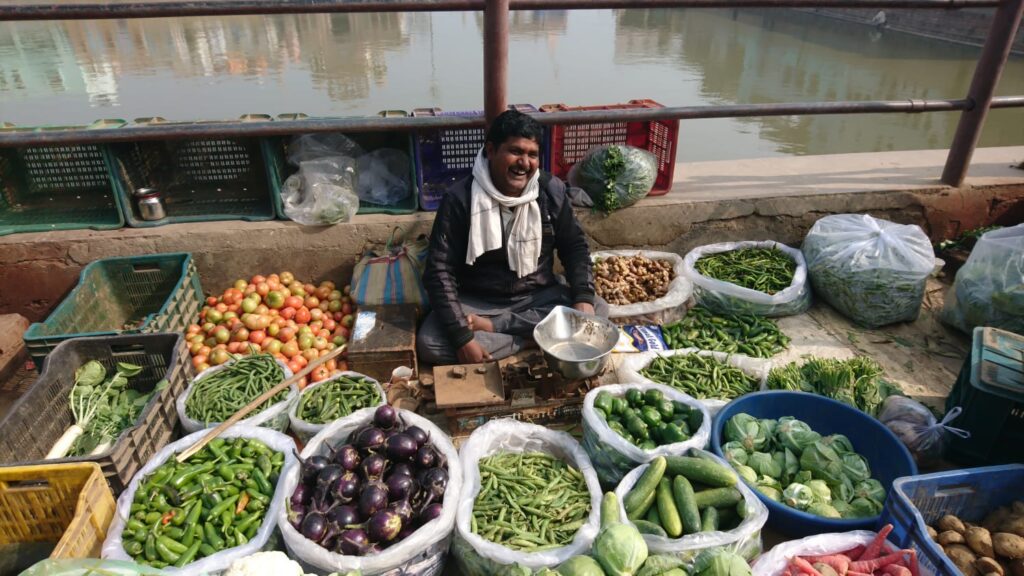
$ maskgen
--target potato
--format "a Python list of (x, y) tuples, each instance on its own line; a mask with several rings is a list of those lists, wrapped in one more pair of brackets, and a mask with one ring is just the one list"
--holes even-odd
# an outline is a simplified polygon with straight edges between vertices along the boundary
[(989, 531), (984, 528), (978, 527), (970, 527), (963, 535), (968, 545), (977, 555), (990, 558), (995, 556), (993, 549), (991, 535)]
[(836, 571), (832, 567), (827, 564), (821, 563), (816, 563), (812, 566), (823, 576), (839, 576)]
[(1006, 507), (1000, 507), (989, 513), (982, 522), (982, 526), (989, 530), (991, 532), (1000, 531), (1002, 524), (1011, 518), (1011, 511)]
[(1018, 536), (1024, 536), (1024, 516), (1011, 516), (1000, 524), (997, 531), (1014, 534)]
[(937, 540), (940, 545), (947, 546), (954, 544), (965, 544), (966, 541), (963, 535), (952, 530), (948, 530), (939, 534)]
[(982, 574), (998, 574), (1001, 576), (1004, 574), (1004, 569), (997, 561), (990, 557), (979, 557), (974, 563), (975, 569)]
[(951, 530), (961, 534), (965, 532), (966, 528), (961, 520), (957, 517), (953, 515), (945, 515), (939, 519), (936, 525), (937, 529), (941, 532), (949, 531)]
[(998, 556), (1014, 560), (1024, 558), (1024, 538), (1015, 534), (1007, 533), (995, 533), (992, 537), (994, 551)]
[(936, 540), (938, 538), (938, 534), (936, 530), (930, 526), (926, 526), (927, 531), (929, 536), (932, 540)]
[(960, 570), (964, 576), (980, 576), (974, 564), (977, 558), (975, 554), (966, 546), (961, 544), (953, 544), (943, 548), (946, 554)]
[(1008, 573), (1013, 576), (1024, 576), (1024, 559), (1016, 559), (1008, 562)]

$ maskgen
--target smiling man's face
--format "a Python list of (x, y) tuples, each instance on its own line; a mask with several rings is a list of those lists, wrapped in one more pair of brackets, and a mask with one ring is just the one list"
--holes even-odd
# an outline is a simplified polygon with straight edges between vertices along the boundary
[(497, 190), (506, 196), (517, 197), (521, 195), (530, 180), (539, 168), (539, 146), (537, 142), (531, 139), (522, 137), (509, 137), (500, 146), (496, 147), (490, 141), (486, 145), (486, 149), (491, 179)]

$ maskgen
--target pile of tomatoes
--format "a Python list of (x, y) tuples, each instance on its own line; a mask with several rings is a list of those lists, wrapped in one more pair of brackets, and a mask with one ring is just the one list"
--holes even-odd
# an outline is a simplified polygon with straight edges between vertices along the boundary
[[(321, 355), (347, 344), (354, 321), (355, 308), (347, 285), (340, 291), (333, 282), (325, 281), (317, 286), (299, 281), (289, 271), (265, 276), (257, 275), (248, 280), (239, 280), (219, 296), (209, 296), (196, 324), (189, 325), (186, 334), (193, 365), (199, 371), (229, 361), (236, 355), (267, 352), (288, 365), (296, 373)], [(347, 370), (346, 353), (342, 352), (339, 360), (332, 359), (316, 369), (307, 377), (308, 382), (318, 382), (339, 371)]]

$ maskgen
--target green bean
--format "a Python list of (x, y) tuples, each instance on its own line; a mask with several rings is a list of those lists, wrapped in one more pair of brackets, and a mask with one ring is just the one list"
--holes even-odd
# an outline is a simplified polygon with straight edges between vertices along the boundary
[(699, 273), (710, 278), (735, 284), (739, 286), (772, 295), (787, 288), (792, 284), (797, 265), (793, 258), (777, 248), (743, 248), (735, 250), (706, 255), (697, 260), (695, 267)]
[[(221, 370), (193, 383), (191, 391), (186, 401), (186, 415), (190, 418), (207, 424), (222, 422), (226, 420), (254, 399), (285, 379), (284, 370), (270, 354), (259, 354), (242, 357)], [(257, 413), (287, 398), (288, 391), (284, 390), (263, 403), (255, 412)]]
[(668, 346), (673, 349), (692, 348), (741, 354), (759, 358), (768, 358), (783, 351), (788, 347), (790, 340), (779, 328), (773, 320), (755, 315), (724, 314), (716, 315), (704, 307), (695, 307), (680, 321), (662, 327), (663, 338)]
[(695, 398), (702, 399), (732, 399), (757, 390), (759, 382), (739, 368), (718, 360), (712, 356), (701, 356), (697, 354), (680, 354), (671, 356), (659, 356), (640, 372), (642, 376), (654, 382), (667, 385), (678, 389)]
[(296, 412), (299, 419), (311, 424), (325, 424), (348, 415), (360, 409), (379, 405), (385, 401), (375, 383), (367, 378), (341, 376), (335, 379), (318, 384), (309, 388), (301, 395)]

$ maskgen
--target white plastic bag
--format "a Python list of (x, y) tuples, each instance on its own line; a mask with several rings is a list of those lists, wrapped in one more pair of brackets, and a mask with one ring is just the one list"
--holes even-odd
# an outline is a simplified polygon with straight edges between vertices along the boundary
[[(497, 573), (502, 567), (518, 564), (532, 570), (556, 566), (573, 556), (587, 553), (599, 529), (602, 492), (596, 473), (585, 451), (570, 434), (510, 419), (499, 419), (490, 421), (474, 431), (461, 448), (460, 454), (466, 482), (456, 519), (456, 532), (452, 553), (465, 576), (484, 576)], [(563, 547), (533, 553), (513, 550), (480, 537), (471, 531), (474, 503), (481, 489), (478, 465), (481, 459), (499, 452), (542, 452), (550, 454), (575, 467), (584, 477), (590, 492), (591, 510), (587, 523), (578, 530), (571, 544)]]
[[(380, 395), (380, 400), (374, 407), (386, 404), (386, 393), (377, 380), (357, 372), (343, 371), (320, 382), (311, 384), (301, 391), (295, 401), (291, 403), (288, 409), (288, 417), (291, 429), (302, 442), (307, 442), (314, 436), (324, 429), (329, 424), (314, 424), (300, 419), (297, 414), (298, 408), (303, 395), (318, 387), (334, 381), (341, 377), (366, 379), (373, 382)], [(344, 420), (351, 417), (359, 411), (357, 411), (335, 421)]]
[(358, 175), (358, 195), (360, 200), (386, 206), (394, 206), (412, 194), (411, 170), (409, 156), (400, 150), (389, 148), (381, 148), (358, 157), (356, 170)]
[[(449, 478), (440, 516), (419, 528), (410, 536), (375, 555), (363, 556), (347, 556), (332, 552), (307, 539), (291, 525), (287, 517), (287, 508), (284, 504), (298, 485), (301, 466), (297, 466), (282, 476), (281, 482), (283, 489), (277, 496), (277, 520), (289, 557), (299, 562), (305, 570), (325, 574), (358, 570), (364, 576), (434, 576), (442, 573), (458, 504), (463, 493), (463, 472), (458, 453), (447, 434), (430, 421), (412, 412), (398, 409), (400, 416), (407, 425), (415, 425), (426, 431), (435, 448), (447, 461)], [(301, 455), (303, 460), (314, 455), (326, 455), (330, 447), (345, 441), (353, 431), (371, 421), (377, 408), (366, 408), (355, 412), (351, 417), (330, 423), (306, 445)]]
[(59, 558), (40, 561), (18, 575), (19, 576), (158, 576), (166, 573), (158, 569), (127, 561), (98, 559), (94, 558)]
[[(247, 425), (237, 424), (224, 431), (219, 437), (226, 438), (247, 438), (261, 441), (271, 449), (284, 454), (284, 462), (272, 498), (260, 527), (255, 536), (244, 545), (230, 548), (200, 559), (181, 568), (164, 568), (165, 573), (186, 576), (214, 574), (226, 569), (234, 560), (245, 557), (260, 551), (270, 544), (280, 510), (286, 497), (283, 479), (298, 464), (294, 456), (295, 444), (290, 437), (266, 428)], [(132, 559), (123, 549), (121, 535), (130, 516), (130, 508), (139, 485), (155, 470), (170, 458), (193, 445), (204, 437), (207, 432), (203, 430), (189, 435), (164, 447), (137, 472), (126, 489), (117, 500), (117, 511), (102, 547), (101, 556), (105, 559), (132, 561)]]
[[(701, 356), (711, 356), (720, 361), (725, 362), (740, 369), (753, 378), (758, 379), (757, 391), (767, 390), (767, 379), (772, 365), (770, 361), (746, 356), (715, 351), (703, 351), (692, 348), (667, 351), (651, 351), (625, 355), (620, 360), (615, 372), (620, 383), (637, 383), (658, 384), (643, 376), (640, 372), (659, 356), (667, 356), (697, 354)], [(699, 399), (699, 403), (706, 408), (712, 417), (728, 403), (728, 399)]]
[[(739, 242), (712, 244), (698, 247), (690, 251), (684, 258), (684, 274), (693, 283), (695, 295), (699, 304), (717, 313), (734, 314), (752, 314), (774, 317), (799, 314), (805, 312), (811, 305), (811, 291), (807, 281), (807, 269), (802, 253), (798, 250), (774, 241), (745, 241)], [(695, 265), (700, 258), (713, 254), (741, 249), (745, 248), (777, 248), (791, 257), (797, 264), (791, 285), (773, 295), (768, 294), (704, 276), (697, 271)]]
[[(724, 549), (744, 557), (749, 562), (762, 552), (761, 531), (768, 518), (768, 511), (766, 507), (743, 481), (737, 481), (736, 488), (742, 493), (746, 507), (746, 515), (735, 529), (727, 531), (714, 531), (685, 535), (679, 538), (672, 538), (649, 534), (642, 535), (651, 554), (666, 554), (673, 555), (688, 563), (700, 553), (717, 549)], [(625, 476), (615, 491), (620, 504), (620, 517), (626, 518), (625, 510), (623, 506), (624, 499), (650, 464), (646, 464), (638, 467)], [(712, 460), (729, 469), (729, 463), (705, 450), (691, 449), (688, 455)]]
[(363, 153), (363, 149), (354, 141), (341, 133), (311, 133), (296, 136), (289, 142), (287, 150), (287, 160), (293, 166), (298, 167), (304, 162), (330, 156), (346, 156), (352, 158), (359, 158)]
[[(614, 488), (626, 474), (639, 465), (663, 455), (682, 455), (691, 448), (706, 448), (711, 432), (711, 414), (699, 401), (676, 389), (660, 384), (611, 384), (594, 388), (585, 396), (582, 410), (583, 430), (582, 444), (591, 460), (603, 487)], [(611, 429), (594, 406), (594, 401), (599, 393), (608, 393), (615, 397), (622, 397), (628, 389), (637, 389), (643, 392), (652, 389), (660, 390), (666, 399), (681, 402), (699, 410), (702, 415), (702, 423), (687, 441), (659, 446), (651, 450), (645, 450), (633, 444)]]
[[(819, 534), (779, 544), (761, 556), (752, 565), (752, 576), (781, 576), (793, 557), (810, 555), (815, 556), (833, 554), (847, 551), (860, 546), (866, 546), (874, 540), (876, 536), (875, 532), (861, 530), (842, 533), (833, 533)], [(887, 541), (882, 548), (887, 551), (892, 551), (896, 549)]]
[(692, 303), (693, 287), (685, 275), (682, 257), (675, 253), (639, 250), (610, 250), (591, 253), (591, 259), (593, 263), (612, 256), (629, 257), (639, 255), (652, 260), (666, 260), (671, 262), (674, 276), (665, 295), (652, 301), (625, 305), (609, 305), (608, 318), (619, 325), (661, 325), (671, 323), (683, 318)]
[(357, 180), (355, 162), (351, 157), (333, 156), (302, 162), (297, 173), (289, 177), (282, 186), (281, 197), (285, 214), (289, 219), (307, 226), (321, 226), (347, 222), (358, 212), (359, 198), (356, 192)]
[(812, 285), (816, 294), (854, 322), (870, 328), (917, 319), (927, 281), (935, 266), (935, 256), (930, 240), (919, 226), (899, 224), (859, 214), (838, 214), (824, 217), (815, 222), (805, 238), (802, 247)]
[(962, 407), (956, 407), (948, 412), (939, 423), (929, 409), (922, 404), (908, 397), (893, 395), (884, 400), (877, 419), (893, 432), (909, 450), (919, 466), (939, 462), (943, 457), (946, 445), (949, 439), (948, 434), (954, 434), (964, 439), (971, 437), (969, 432), (948, 426), (962, 411)]
[[(285, 400), (273, 405), (242, 420), (237, 424), (266, 427), (281, 432), (287, 430), (289, 422), (288, 413), (290, 405), (298, 398), (299, 388), (295, 385), (291, 385)], [(193, 389), (193, 384), (230, 366), (231, 362), (223, 364), (206, 369), (196, 376), (189, 385), (179, 396), (176, 401), (176, 408), (183, 430), (188, 433), (192, 433), (216, 426), (219, 422), (204, 423), (189, 417), (186, 412), (186, 402)], [(282, 362), (278, 361), (284, 372), (285, 379), (290, 378), (293, 374), (289, 368)]]
[(944, 308), (940, 317), (942, 321), (953, 326), (970, 335), (975, 326), (986, 326), (999, 328), (1024, 335), (1024, 223), (1016, 226), (992, 231), (984, 234), (979, 238), (966, 263), (957, 272), (953, 288), (946, 296)]

